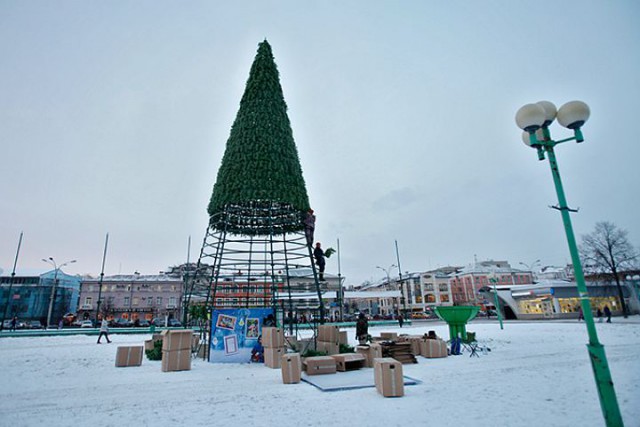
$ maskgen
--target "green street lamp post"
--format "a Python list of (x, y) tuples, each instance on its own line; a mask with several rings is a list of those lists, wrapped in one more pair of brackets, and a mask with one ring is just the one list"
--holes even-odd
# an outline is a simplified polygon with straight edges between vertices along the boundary
[[(535, 104), (527, 104), (520, 108), (516, 115), (516, 123), (523, 131), (523, 141), (527, 145), (537, 150), (538, 160), (544, 160), (546, 155), (549, 161), (559, 204), (553, 208), (560, 211), (563, 221), (574, 270), (579, 297), (589, 338), (587, 346), (597, 388), (602, 411), (607, 427), (624, 426), (605, 353), (604, 346), (599, 342), (575, 238), (569, 213), (576, 211), (568, 208), (563, 188), (554, 149), (557, 144), (575, 140), (578, 144), (584, 141), (581, 128), (589, 117), (590, 113), (589, 107), (581, 101), (572, 101), (564, 104), (558, 111), (553, 103), (546, 101), (541, 101)], [(569, 138), (556, 141), (551, 138), (549, 126), (557, 118), (560, 125), (574, 131), (574, 136)]]

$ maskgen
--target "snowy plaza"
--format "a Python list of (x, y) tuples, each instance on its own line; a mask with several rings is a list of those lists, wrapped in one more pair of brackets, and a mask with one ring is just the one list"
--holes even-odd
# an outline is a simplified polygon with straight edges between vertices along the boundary
[[(380, 425), (389, 426), (413, 425), (558, 426), (600, 426), (604, 424), (586, 347), (587, 336), (584, 324), (572, 321), (507, 322), (501, 331), (497, 322), (477, 320), (468, 324), (468, 330), (476, 332), (479, 342), (492, 350), (477, 357), (470, 357), (469, 353), (438, 359), (417, 358), (419, 363), (403, 365), (405, 375), (419, 380), (420, 384), (405, 386), (405, 397), (384, 399), (374, 387), (325, 393), (306, 383), (283, 384), (280, 371), (257, 364), (214, 364), (194, 358), (191, 371), (162, 373), (159, 362), (144, 359), (140, 367), (116, 368), (114, 363), (117, 345), (140, 345), (149, 335), (112, 335), (113, 344), (96, 345), (96, 335), (59, 336), (26, 338), (4, 338), (0, 340), (0, 367), (3, 387), (0, 397), (0, 426), (122, 425), (161, 426), (189, 425), (194, 426), (253, 425), (272, 426)], [(628, 319), (614, 318), (612, 323), (597, 324), (598, 334), (605, 348), (625, 425), (640, 426), (640, 367), (636, 359), (640, 349), (640, 317), (634, 315)], [(422, 334), (434, 329), (439, 336), (449, 338), (445, 322), (418, 322), (409, 327), (370, 327), (371, 334), (390, 331), (406, 334)], [(350, 344), (355, 344), (354, 329), (347, 329)]]

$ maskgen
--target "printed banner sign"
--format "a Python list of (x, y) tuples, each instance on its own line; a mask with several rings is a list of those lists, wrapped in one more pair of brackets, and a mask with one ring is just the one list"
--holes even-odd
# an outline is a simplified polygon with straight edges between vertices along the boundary
[(246, 308), (244, 309), (227, 309), (213, 310), (211, 318), (212, 320), (212, 333), (210, 347), (210, 356), (209, 361), (213, 363), (246, 363), (250, 361), (252, 348), (257, 344), (258, 338), (261, 334), (262, 327), (264, 320), (269, 314), (273, 314), (273, 310), (261, 308), (253, 309)]

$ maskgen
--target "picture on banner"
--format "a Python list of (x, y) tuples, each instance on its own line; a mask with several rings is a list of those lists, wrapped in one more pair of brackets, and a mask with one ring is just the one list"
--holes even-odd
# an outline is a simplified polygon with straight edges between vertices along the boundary
[(268, 308), (243, 308), (239, 309), (221, 309), (212, 311), (211, 322), (210, 363), (248, 363), (251, 359), (251, 350), (257, 343), (262, 331), (264, 320), (268, 315), (273, 314), (273, 310)]

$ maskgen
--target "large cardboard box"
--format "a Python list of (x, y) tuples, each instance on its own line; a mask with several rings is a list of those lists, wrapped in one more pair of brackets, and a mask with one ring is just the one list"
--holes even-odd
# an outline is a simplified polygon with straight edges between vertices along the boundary
[(420, 344), (423, 340), (424, 339), (420, 336), (411, 336), (407, 337), (408, 341), (411, 345), (411, 353), (416, 356), (421, 354), (421, 351)]
[(144, 350), (143, 346), (118, 346), (116, 356), (115, 366), (119, 367), (140, 366), (142, 362)]
[(338, 344), (348, 345), (348, 338), (347, 331), (339, 331), (338, 336)]
[(152, 350), (154, 349), (154, 345), (155, 341), (153, 340), (145, 340), (144, 345), (144, 351)]
[(375, 343), (373, 343), (369, 345), (360, 345), (356, 347), (356, 352), (362, 354), (365, 358), (365, 367), (373, 367), (373, 359), (382, 357), (382, 345)]
[(301, 358), (299, 353), (286, 353), (281, 358), (281, 367), (283, 383), (286, 384), (290, 384), (299, 383), (301, 380)]
[(191, 352), (190, 348), (185, 350), (163, 351), (162, 354), (161, 368), (162, 372), (180, 371), (187, 370), (191, 370)]
[(404, 395), (404, 390), (403, 371), (402, 364), (393, 358), (376, 358), (374, 361), (374, 378), (377, 391), (385, 397), (400, 397)]
[(328, 355), (338, 354), (339, 352), (339, 346), (337, 343), (320, 341), (319, 339), (316, 344), (316, 350), (319, 352), (324, 352)]
[(335, 374), (337, 366), (335, 359), (329, 356), (317, 356), (315, 357), (309, 357), (305, 359), (306, 371), (307, 375)]
[(281, 366), (281, 360), (282, 356), (286, 354), (286, 348), (283, 346), (276, 348), (264, 348), (264, 363), (267, 367), (275, 369), (279, 369)]
[(447, 346), (445, 341), (440, 339), (427, 339), (420, 342), (420, 353), (423, 357), (428, 358), (436, 358), (447, 357)]
[(339, 337), (339, 327), (332, 325), (318, 325), (318, 341), (338, 343)]
[(285, 344), (284, 335), (284, 331), (282, 328), (270, 327), (262, 327), (262, 343), (265, 348), (282, 348)]
[(365, 366), (366, 357), (359, 353), (346, 353), (342, 354), (332, 355), (331, 357), (336, 360), (336, 370), (342, 372), (360, 369)]
[(381, 331), (380, 336), (383, 340), (394, 341), (398, 339), (398, 334), (395, 332), (382, 332)]
[(166, 330), (162, 332), (163, 339), (163, 343), (162, 350), (167, 351), (190, 350), (192, 342), (193, 331), (189, 329), (185, 329), (183, 330)]

